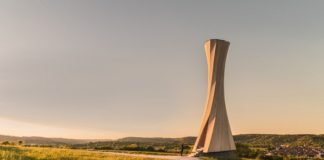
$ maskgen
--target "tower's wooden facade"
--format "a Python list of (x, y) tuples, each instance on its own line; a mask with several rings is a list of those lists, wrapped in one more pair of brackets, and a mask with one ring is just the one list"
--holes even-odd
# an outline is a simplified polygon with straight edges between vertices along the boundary
[(204, 153), (217, 152), (236, 150), (235, 144), (233, 138), (231, 131), (229, 122), (226, 110), (224, 94), (224, 77), (225, 63), (228, 50), (229, 46), (229, 42), (222, 40), (215, 39), (211, 39), (205, 42), (205, 50), (207, 59), (208, 69), (208, 91), (207, 98), (204, 115), (199, 133), (193, 149), (193, 151), (197, 151), (197, 149), (202, 149)]

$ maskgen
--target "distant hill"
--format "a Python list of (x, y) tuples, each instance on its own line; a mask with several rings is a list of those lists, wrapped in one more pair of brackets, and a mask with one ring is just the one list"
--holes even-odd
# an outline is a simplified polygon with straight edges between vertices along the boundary
[(303, 134), (285, 135), (265, 134), (243, 134), (241, 135), (235, 135), (234, 138), (235, 142), (247, 144), (254, 147), (262, 147), (277, 146), (282, 144), (297, 145), (305, 145), (324, 148), (324, 135), (319, 135)]
[[(195, 141), (196, 137), (171, 138), (167, 138), (155, 137), (151, 138), (137, 137), (127, 137), (115, 140), (93, 139), (77, 139), (55, 138), (33, 137), (21, 137), (0, 135), (0, 142), (7, 141), (24, 141), (25, 144), (41, 144), (52, 145), (69, 144), (67, 145), (76, 144), (86, 144), (90, 142), (101, 144), (105, 144), (105, 142), (109, 143), (113, 141), (124, 142), (152, 143), (172, 143), (193, 145)], [(299, 134), (293, 135), (286, 135), (264, 134), (243, 134), (239, 135), (235, 135), (234, 139), (236, 143), (241, 143), (246, 144), (253, 147), (270, 147), (277, 146), (282, 144), (297, 145), (306, 145), (311, 146), (320, 147), (324, 148), (324, 135)]]
[(191, 137), (175, 138), (162, 138), (158, 137), (152, 138), (134, 137), (127, 137), (119, 139), (116, 141), (127, 142), (134, 142), (151, 143), (176, 143), (193, 144), (195, 141), (196, 137)]
[[(54, 138), (36, 137), (22, 137), (14, 136), (0, 135), (0, 142), (9, 141), (13, 142), (22, 141), (26, 144), (41, 144), (52, 145), (69, 144), (83, 144), (91, 142), (99, 141), (100, 140), (88, 139), (76, 139), (58, 138)], [(107, 141), (109, 140), (104, 140)]]
[[(299, 134), (291, 135), (286, 135), (266, 134), (243, 134), (239, 135), (235, 135), (233, 140), (237, 143), (241, 143), (246, 144), (253, 147), (270, 147), (277, 146), (282, 144), (297, 145), (305, 145), (324, 148), (324, 135)], [(194, 144), (196, 137), (173, 138), (153, 138), (133, 137), (128, 137), (120, 139), (117, 141), (128, 142), (132, 142), (153, 143), (175, 143)]]

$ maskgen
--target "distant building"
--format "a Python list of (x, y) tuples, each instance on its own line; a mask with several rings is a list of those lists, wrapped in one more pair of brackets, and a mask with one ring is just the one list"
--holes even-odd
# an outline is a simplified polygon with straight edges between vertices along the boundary
[(317, 158), (324, 158), (324, 151), (320, 152), (317, 154)]
[(293, 146), (285, 145), (281, 145), (277, 147), (276, 148), (276, 149), (271, 151), (266, 154), (266, 156), (285, 156), (290, 155), (300, 157), (307, 157), (311, 158), (316, 157), (321, 158), (324, 156), (324, 152), (323, 150), (319, 148), (315, 148), (310, 146), (304, 146), (306, 145), (300, 146)]

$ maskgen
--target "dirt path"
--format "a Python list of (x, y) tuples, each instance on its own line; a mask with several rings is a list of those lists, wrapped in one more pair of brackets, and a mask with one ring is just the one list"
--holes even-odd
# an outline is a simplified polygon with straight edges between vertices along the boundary
[(102, 153), (113, 154), (117, 155), (132, 156), (138, 157), (153, 158), (163, 159), (174, 160), (199, 160), (199, 159), (194, 157), (176, 156), (172, 156), (156, 155), (140, 154), (136, 154), (124, 153), (108, 152), (100, 152)]

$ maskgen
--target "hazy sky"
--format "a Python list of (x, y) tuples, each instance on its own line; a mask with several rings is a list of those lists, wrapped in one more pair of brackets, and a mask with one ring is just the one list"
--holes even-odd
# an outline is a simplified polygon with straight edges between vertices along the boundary
[(126, 136), (155, 136), (170, 137), (193, 136), (197, 134), (202, 116), (207, 92), (207, 67), (203, 44), (206, 39), (213, 38), (225, 39), (231, 42), (226, 64), (225, 79), (225, 92), (227, 108), (233, 134), (250, 133), (324, 133), (324, 93), (324, 1), (307, 1), (287, 0), (261, 1), (257, 0), (233, 1), (146, 0), (84, 1), (36, 0), (26, 1), (7, 0), (0, 3), (0, 134), (84, 138), (116, 138)]

